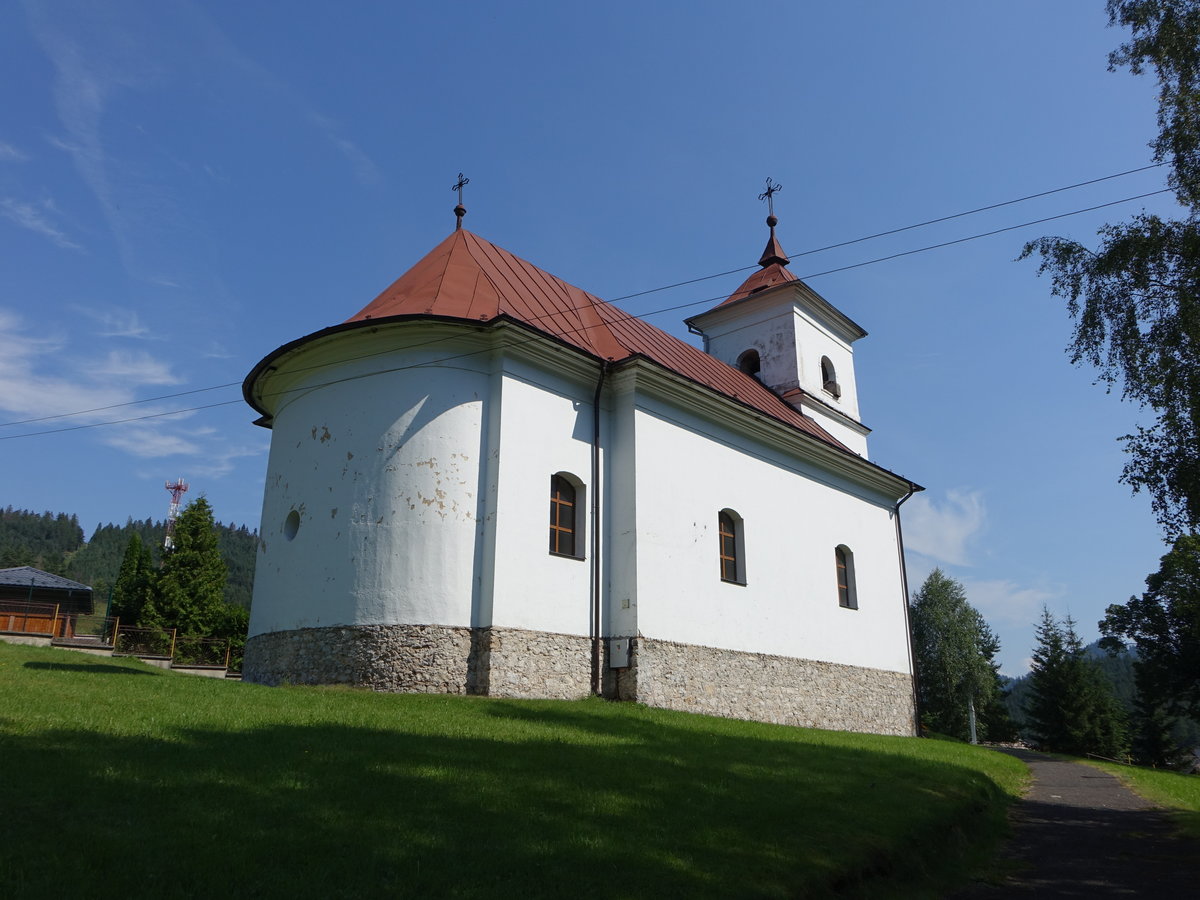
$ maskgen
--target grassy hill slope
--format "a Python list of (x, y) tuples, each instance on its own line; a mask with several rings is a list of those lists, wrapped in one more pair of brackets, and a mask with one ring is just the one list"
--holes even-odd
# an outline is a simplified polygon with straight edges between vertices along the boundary
[(0, 895), (7, 897), (270, 897), (391, 896), (436, 897), (653, 897), (938, 896), (957, 862), (1001, 830), (1004, 809), (1024, 777), (1024, 766), (1009, 757), (962, 744), (809, 730), (712, 718), (600, 701), (519, 701), (294, 687), (272, 688), (165, 673), (133, 662), (0, 643), (0, 810)]

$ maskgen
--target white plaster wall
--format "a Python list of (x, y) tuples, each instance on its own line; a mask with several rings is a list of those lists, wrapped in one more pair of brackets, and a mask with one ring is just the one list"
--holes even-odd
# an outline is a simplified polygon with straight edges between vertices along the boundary
[[(799, 387), (857, 420), (860, 418), (852, 348), (850, 344), (831, 333), (816, 318), (797, 306), (790, 325), (794, 330), (799, 366)], [(835, 367), (836, 379), (841, 389), (841, 395), (836, 399), (824, 390), (820, 363), (823, 356), (827, 356)]]
[(750, 348), (759, 352), (761, 366), (760, 381), (781, 393), (798, 386), (797, 335), (793, 322), (791, 296), (789, 292), (784, 302), (745, 308), (743, 314), (717, 324), (709, 324), (707, 352), (736, 369), (742, 353)]
[[(588, 636), (591, 604), (592, 400), (595, 384), (486, 348), (487, 337), (456, 338), (422, 350), (422, 331), (408, 326), (405, 350), (394, 334), (349, 333), (282, 360), (275, 380), (291, 389), (276, 405), (250, 634), (340, 624), (422, 624), (501, 627)], [(900, 671), (909, 671), (900, 573), (889, 500), (871, 496), (806, 462), (765, 446), (621, 382), (620, 374), (610, 382), (602, 422), (605, 558), (604, 634), (639, 634), (668, 641)], [(550, 475), (569, 472), (586, 486), (582, 560), (550, 555), (547, 531)], [(745, 521), (747, 586), (727, 584), (719, 579), (716, 520), (719, 509), (733, 508)], [(833, 547), (847, 544), (854, 551), (859, 610), (838, 606)], [(292, 509), (300, 513), (301, 527), (292, 541), (281, 532)], [(305, 367), (339, 358), (347, 361), (309, 372)]]
[[(803, 298), (793, 290), (779, 290), (773, 297), (712, 313), (704, 323), (707, 353), (736, 368), (738, 358), (745, 350), (754, 349), (760, 354), (762, 382), (780, 393), (799, 387), (854, 420), (860, 419), (852, 345), (814, 311), (806, 307)], [(821, 422), (835, 437), (862, 455), (866, 455), (866, 437), (827, 414)], [(834, 366), (841, 393), (837, 398), (825, 391), (821, 367), (821, 357), (828, 357)]]
[[(862, 432), (848, 425), (845, 420), (815, 402), (805, 399), (801, 404), (801, 411), (813, 419), (832, 436), (853, 451), (864, 458), (868, 458), (867, 438)], [(823, 399), (828, 399), (827, 395), (822, 394)]]
[[(299, 377), (315, 386), (287, 394), (275, 416), (260, 532), (263, 539), (257, 563), (250, 634), (327, 625), (401, 623), (469, 625), (478, 595), (475, 574), (480, 545), (481, 422), (489, 384), (487, 356), (473, 357), (318, 386), (324, 382), (415, 363), (413, 352), (378, 353), (379, 339), (363, 334), (358, 341), (343, 335), (340, 353), (368, 358), (323, 368)], [(300, 529), (291, 541), (283, 534), (285, 519), (294, 508), (300, 514)], [(282, 363), (297, 369), (323, 359), (319, 349)], [(438, 357), (453, 356), (455, 345), (443, 342), (436, 347)]]
[(609, 394), (610, 405), (607, 420), (611, 429), (611, 440), (606, 442), (605, 489), (606, 537), (604, 544), (603, 574), (606, 591), (603, 626), (604, 634), (612, 636), (634, 636), (638, 633), (637, 610), (638, 567), (637, 492), (638, 479), (635, 392), (624, 385), (614, 384)]
[[(893, 519), (883, 498), (863, 499), (818, 470), (806, 472), (800, 460), (789, 459), (644, 396), (637, 411), (637, 620), (640, 633), (649, 637), (743, 651), (777, 654), (908, 673), (909, 669), (904, 600)], [(716, 514), (725, 507), (736, 511), (745, 520), (746, 586), (720, 581)], [(853, 550), (859, 610), (839, 607), (834, 552), (839, 543)]]
[[(590, 635), (592, 562), (591, 529), (592, 482), (591, 465), (594, 387), (550, 374), (510, 358), (504, 362), (496, 502), (496, 542), (492, 621), (495, 626), (578, 635)], [(549, 553), (548, 529), (550, 478), (557, 472), (566, 472), (584, 485), (582, 518), (586, 527), (577, 546), (578, 560)]]

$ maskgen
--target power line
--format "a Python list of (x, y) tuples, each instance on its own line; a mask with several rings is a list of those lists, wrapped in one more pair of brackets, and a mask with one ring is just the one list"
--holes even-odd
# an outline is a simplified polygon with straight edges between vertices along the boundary
[(235, 400), (225, 401), (183, 409), (148, 414), (140, 416), (94, 423), (90, 423), (67, 427), (0, 437), (0, 441), (74, 431), (164, 417), (176, 415), (240, 403), (240, 398)]
[(1017, 225), (1009, 226), (962, 238), (939, 243), (916, 249), (897, 253), (862, 262), (810, 274), (803, 277), (813, 278), (894, 259), (926, 251), (945, 247), (1055, 220), (1089, 212), (1132, 201), (1171, 192), (1170, 188), (1162, 189), (1086, 208), (1039, 219)]
[[(1169, 187), (1159, 190), (997, 229), (840, 267), (804, 275), (801, 279), (811, 279), (962, 243), (1113, 206), (1170, 192)], [(0, 441), (74, 431), (163, 417), (214, 408), (239, 403), (240, 399), (121, 419), (5, 436), (0, 436)], [(218, 385), (85, 410), (5, 423), (0, 423), (0, 428), (80, 415), (165, 399), (237, 386), (243, 382), (232, 382)], [(411, 365), (375, 371), (332, 381), (279, 392), (273, 396), (280, 396), (293, 391), (314, 389), (374, 375), (390, 373), (420, 366), (433, 365), (471, 356), (485, 351), (472, 351)], [(648, 317), (726, 299), (720, 295), (652, 310), (637, 315), (618, 309), (622, 314), (633, 319), (644, 319)], [(915, 225), (797, 254), (801, 256), (811, 255), (822, 250), (861, 242), (876, 237), (923, 226)], [(336, 365), (395, 352), (393, 347), (381, 351), (341, 360)], [(931, 221), (927, 224), (971, 214), (976, 212), (1022, 201), (1015, 200)], [(1147, 166), (1116, 175), (1081, 183), (1074, 186), (1081, 186), (1156, 167)], [(406, 349), (416, 349), (449, 340), (455, 336), (448, 336), (416, 344)], [(607, 323), (596, 323), (578, 328), (565, 330), (564, 334), (576, 334)], [(558, 311), (528, 318), (525, 323), (530, 323), (562, 313)], [(304, 371), (328, 367), (336, 363), (323, 363), (299, 368), (295, 371)], [(717, 277), (713, 275), (678, 283), (667, 287), (680, 286)], [(1073, 186), (1027, 196), (1027, 199), (1068, 190)], [(756, 266), (749, 266), (721, 273), (725, 275), (752, 269)], [(635, 294), (616, 299), (628, 299), (639, 294)], [(664, 287), (652, 291), (668, 289)], [(642, 294), (653, 292), (645, 290)]]
[(5, 423), (0, 423), (0, 427), (6, 427), (52, 420), (114, 409), (167, 399), (171, 399), (241, 385), (240, 381), (217, 385), (135, 400), (71, 412), (13, 421)]
[[(1169, 192), (1173, 189), (1166, 188), (1155, 191), (1057, 215), (1047, 217), (957, 239), (897, 253), (844, 266), (800, 276), (800, 280), (806, 280), (870, 265), (906, 256), (954, 245), (1084, 213)], [(643, 318), (668, 312), (678, 311), (702, 304), (727, 299), (719, 295), (669, 307), (660, 308), (640, 314), (637, 318)]]
[[(791, 255), (792, 259), (853, 245), (881, 237), (888, 236), (1023, 202), (1106, 181), (1166, 165), (1164, 162), (1151, 164), (1122, 172), (1024, 196), (1019, 198), (988, 205), (962, 212), (939, 217), (922, 222), (816, 248)], [(755, 264), (726, 271), (649, 289), (614, 298), (610, 302), (616, 302), (644, 295), (754, 269)]]
[[(793, 254), (791, 258), (799, 258), (971, 215), (1035, 199), (1161, 167), (1167, 163), (1153, 163), (1148, 165), (1101, 177), (937, 218)], [(236, 386), (242, 382), (233, 382), (71, 412), (0, 423), (0, 427), (8, 427), (82, 415)], [(877, 259), (802, 277), (811, 278), (952, 244), (1076, 214), (1152, 195), (1144, 195), (1040, 220), (987, 233)], [(616, 297), (608, 301), (612, 303), (754, 269), (754, 264)], [(650, 311), (642, 315), (649, 316), (680, 309), (706, 301), (700, 300), (692, 303)], [(346, 361), (353, 361), (380, 354), (367, 354)]]

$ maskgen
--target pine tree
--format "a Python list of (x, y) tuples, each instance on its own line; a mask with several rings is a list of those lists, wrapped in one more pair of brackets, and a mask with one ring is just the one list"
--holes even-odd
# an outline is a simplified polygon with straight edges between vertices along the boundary
[(1062, 628), (1047, 609), (1043, 607), (1042, 618), (1036, 630), (1038, 645), (1034, 651), (1031, 669), (1030, 691), (1026, 707), (1028, 722), (1034, 734), (1042, 745), (1051, 748), (1066, 743), (1068, 709), (1073, 699), (1069, 692), (1066, 661), (1068, 655)]
[(996, 659), (1001, 646), (998, 638), (980, 615), (980, 650), (987, 661), (991, 672), (992, 689), (982, 702), (978, 710), (980, 738), (995, 742), (1008, 742), (1018, 740), (1018, 730), (1009, 710), (1007, 702), (1005, 680), (1000, 673), (1000, 665)]
[(173, 547), (165, 553), (158, 579), (158, 605), (165, 623), (188, 635), (210, 635), (221, 626), (225, 615), (224, 589), (227, 576), (227, 567), (219, 551), (217, 534), (210, 505), (202, 495), (190, 503), (177, 518), (173, 539)]
[(1092, 753), (1116, 758), (1126, 751), (1126, 741), (1123, 714), (1109, 684), (1096, 664), (1087, 657), (1070, 616), (1060, 623), (1043, 607), (1042, 619), (1037, 628), (1038, 645), (1034, 652), (1026, 710), (1029, 726), (1041, 746), (1045, 749), (1078, 755)]
[(120, 618), (123, 622), (141, 627), (162, 627), (162, 621), (155, 602), (155, 573), (149, 548), (144, 545), (136, 531), (130, 536), (117, 578), (113, 588), (111, 614)]

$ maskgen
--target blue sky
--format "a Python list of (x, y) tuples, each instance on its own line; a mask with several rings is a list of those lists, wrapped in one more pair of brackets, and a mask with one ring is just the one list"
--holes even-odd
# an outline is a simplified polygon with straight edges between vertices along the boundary
[[(89, 535), (96, 523), (166, 515), (165, 480), (184, 476), (224, 520), (258, 526), (268, 438), (233, 385), (270, 349), (353, 314), (453, 229), (454, 177), (467, 173), (467, 228), (606, 300), (754, 263), (767, 237), (758, 196), (768, 175), (785, 186), (776, 199), (780, 238), (798, 274), (871, 333), (856, 346), (859, 397), (874, 460), (928, 487), (904, 508), (912, 588), (937, 564), (959, 580), (1001, 638), (1005, 672), (1025, 671), (1041, 606), (1075, 617), (1089, 641), (1106, 606), (1139, 591), (1164, 550), (1147, 502), (1116, 482), (1124, 459), (1116, 438), (1133, 429), (1139, 414), (1067, 361), (1070, 321), (1032, 262), (1015, 262), (1024, 240), (1050, 233), (1092, 242), (1097, 227), (1143, 209), (1171, 213), (1168, 194), (822, 276), (838, 268), (1162, 189), (1161, 168), (821, 253), (806, 251), (1148, 165), (1155, 126), (1152, 81), (1106, 70), (1106, 55), (1124, 36), (1105, 27), (1104, 2), (744, 3), (399, 3), (29, 2), (0, 5), (0, 422), (13, 423), (189, 391), (185, 396), (0, 428), (0, 505), (77, 512)], [(695, 303), (649, 320), (683, 337), (682, 320), (730, 294), (744, 273), (622, 301), (635, 314)], [(22, 438), (21, 434), (207, 406), (174, 415)]]

